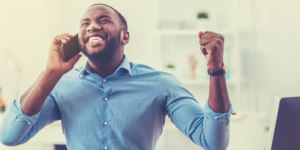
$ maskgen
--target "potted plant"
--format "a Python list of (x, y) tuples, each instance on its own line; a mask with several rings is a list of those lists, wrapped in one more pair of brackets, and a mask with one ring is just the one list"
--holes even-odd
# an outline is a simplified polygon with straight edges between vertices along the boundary
[(170, 63), (166, 65), (166, 70), (165, 71), (171, 74), (175, 75), (175, 66), (172, 64)]
[(209, 24), (208, 25), (209, 21), (209, 16), (207, 12), (198, 12), (197, 15), (197, 28), (200, 29), (204, 29), (204, 30), (208, 28)]

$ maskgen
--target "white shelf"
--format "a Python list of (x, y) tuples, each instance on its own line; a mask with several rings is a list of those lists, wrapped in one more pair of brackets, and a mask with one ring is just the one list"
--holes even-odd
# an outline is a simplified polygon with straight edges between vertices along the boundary
[[(209, 84), (209, 80), (200, 80), (184, 79), (180, 79), (180, 80), (184, 85), (189, 86), (208, 86)], [(245, 80), (243, 80), (239, 82), (236, 80), (226, 80), (226, 82), (227, 86), (234, 86), (238, 84), (243, 84), (247, 83), (247, 82), (246, 78)]]
[(211, 31), (222, 34), (232, 34), (234, 33), (233, 30), (223, 29), (212, 29), (208, 30), (200, 29), (158, 29), (160, 30), (156, 30), (155, 34), (158, 35), (168, 36), (173, 35), (193, 35), (198, 36), (198, 33), (201, 31)]

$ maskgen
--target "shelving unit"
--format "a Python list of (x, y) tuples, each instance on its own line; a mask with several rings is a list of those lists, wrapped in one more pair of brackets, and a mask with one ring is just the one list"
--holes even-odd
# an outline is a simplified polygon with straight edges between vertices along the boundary
[[(177, 36), (192, 35), (199, 36), (196, 34), (200, 31), (207, 31), (204, 29), (159, 29), (154, 33), (161, 36)], [(209, 29), (212, 31), (213, 31), (217, 33), (224, 34), (231, 34), (233, 33), (232, 31), (234, 30), (218, 29), (213, 30)]]
[[(179, 79), (184, 85), (189, 86), (208, 86), (209, 84), (209, 80), (200, 80), (184, 79)], [(237, 80), (227, 80), (226, 82), (227, 86), (236, 86), (238, 84), (245, 84), (249, 82), (245, 79), (243, 80), (238, 82)]]
[[(161, 65), (161, 70), (165, 71), (164, 65), (165, 67), (168, 62), (168, 58), (171, 53), (177, 53), (181, 56), (180, 51), (176, 50), (177, 47), (172, 45), (178, 44), (179, 38), (183, 38), (182, 44), (186, 44), (183, 42), (190, 42), (186, 39), (192, 39), (196, 45), (198, 43), (198, 48), (194, 51), (200, 51), (199, 48), (200, 48), (198, 36), (199, 31), (212, 31), (221, 34), (225, 36), (225, 46), (226, 48), (226, 42), (230, 43), (227, 46), (230, 48), (230, 60), (231, 65), (230, 76), (229, 80), (227, 80), (228, 91), (235, 94), (230, 95), (231, 102), (236, 110), (242, 110), (242, 103), (241, 90), (242, 86), (247, 84), (248, 82), (246, 78), (242, 77), (241, 62), (242, 62), (239, 42), (239, 33), (248, 31), (243, 30), (239, 30), (238, 25), (238, 0), (226, 0), (226, 5), (229, 5), (223, 7), (229, 7), (226, 12), (229, 17), (230, 15), (230, 27), (224, 28), (193, 29), (161, 29), (157, 28), (151, 33), (157, 44), (159, 45), (158, 48), (153, 48), (152, 46), (150, 53), (155, 53), (155, 56), (158, 58)], [(204, 88), (208, 88), (209, 84), (208, 78), (199, 79), (193, 80), (186, 76), (186, 78), (178, 77), (182, 82), (184, 84), (188, 87), (198, 88), (200, 90)], [(174, 1), (166, 0), (162, 0), (157, 2), (159, 6), (160, 5), (165, 5), (158, 8), (162, 9), (163, 7), (163, 11), (166, 11), (165, 18), (161, 18), (156, 22), (159, 24), (161, 20), (167, 18), (166, 15), (173, 15), (172, 10), (164, 10), (167, 9), (172, 9), (170, 4), (174, 5)], [(189, 58), (185, 58), (177, 61), (185, 61), (186, 65)], [(181, 58), (186, 57), (182, 55), (186, 52), (183, 48)], [(162, 13), (160, 9), (158, 16)], [(189, 70), (189, 65), (185, 67)], [(201, 2), (209, 2), (203, 0)], [(170, 41), (174, 39), (178, 41)], [(183, 47), (182, 45), (178, 50)], [(182, 21), (181, 19), (176, 21)], [(230, 39), (230, 42), (226, 40)], [(153, 49), (159, 49), (160, 50), (156, 50)], [(153, 50), (156, 52), (151, 52)], [(184, 5), (187, 6), (188, 4)]]

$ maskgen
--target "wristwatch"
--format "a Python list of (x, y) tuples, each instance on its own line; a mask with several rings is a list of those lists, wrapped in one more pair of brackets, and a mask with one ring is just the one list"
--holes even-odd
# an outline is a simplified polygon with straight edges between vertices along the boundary
[(209, 68), (208, 69), (207, 71), (209, 75), (214, 76), (222, 75), (226, 75), (227, 71), (226, 73), (226, 67), (224, 63), (222, 65), (222, 69), (217, 71), (214, 71)]

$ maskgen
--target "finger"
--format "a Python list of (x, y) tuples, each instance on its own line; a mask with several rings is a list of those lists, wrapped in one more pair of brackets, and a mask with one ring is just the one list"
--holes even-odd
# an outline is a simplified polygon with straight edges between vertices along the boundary
[(68, 33), (62, 34), (65, 36), (70, 37), (68, 38), (73, 38), (73, 35)]
[(202, 45), (201, 47), (200, 45), (200, 49), (203, 55), (207, 55), (208, 54), (204, 45)]
[(69, 65), (71, 66), (69, 67), (73, 67), (77, 61), (81, 58), (82, 55), (80, 54), (78, 54), (75, 56), (67, 62), (68, 64)]
[(60, 36), (56, 36), (53, 41), (53, 44), (56, 45), (61, 45), (62, 43)]
[(202, 37), (200, 36), (206, 32), (204, 31), (200, 31), (198, 35), (199, 37), (200, 38)]
[(66, 41), (70, 41), (70, 37), (66, 36), (63, 36), (63, 37)]
[(219, 48), (221, 51), (224, 49), (220, 49), (221, 48), (217, 45), (219, 45), (218, 42), (212, 42), (206, 45), (205, 46), (206, 52), (209, 53), (214, 53), (218, 51)]
[(204, 39), (200, 39), (199, 43), (201, 44), (199, 45), (205, 45), (210, 43), (216, 40), (215, 38), (206, 38)]
[(219, 34), (212, 31), (205, 31), (205, 33), (210, 34)]
[(200, 39), (209, 38), (218, 38), (223, 36), (221, 34), (213, 33), (215, 32), (206, 31), (201, 37)]
[(64, 38), (61, 38), (61, 42), (64, 44), (68, 43), (67, 42)]

